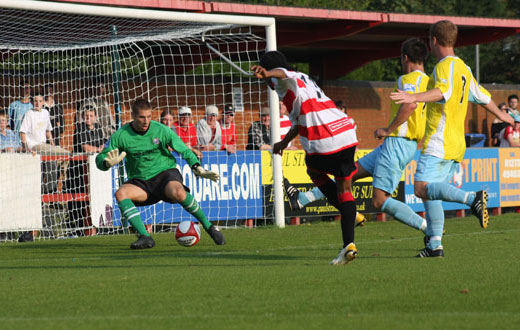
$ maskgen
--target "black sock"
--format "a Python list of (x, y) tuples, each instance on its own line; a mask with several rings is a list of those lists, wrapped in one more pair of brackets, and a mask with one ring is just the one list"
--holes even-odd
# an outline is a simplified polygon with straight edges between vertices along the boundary
[(324, 185), (318, 186), (318, 187), (323, 194), (327, 197), (329, 203), (335, 207), (339, 209), (339, 205), (337, 193), (337, 190), (335, 182), (329, 179)]
[(354, 232), (356, 213), (356, 206), (354, 201), (348, 201), (340, 204), (338, 208), (340, 212), (341, 216), (341, 224), (343, 243), (343, 248), (354, 241)]

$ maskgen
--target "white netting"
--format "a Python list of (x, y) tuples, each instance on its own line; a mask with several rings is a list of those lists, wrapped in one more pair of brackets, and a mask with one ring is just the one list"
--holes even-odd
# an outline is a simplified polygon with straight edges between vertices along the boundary
[[(130, 104), (136, 99), (147, 98), (155, 108), (153, 119), (159, 121), (161, 112), (169, 110), (177, 122), (179, 107), (190, 107), (193, 125), (205, 116), (205, 107), (216, 104), (221, 120), (226, 104), (235, 107), (236, 153), (203, 151), (203, 164), (218, 171), (225, 180), (217, 185), (205, 180), (196, 180), (182, 161), (180, 168), (186, 182), (211, 220), (233, 225), (247, 219), (264, 219), (264, 200), (260, 171), (260, 152), (246, 152), (248, 129), (252, 122), (259, 120), (261, 107), (268, 105), (266, 87), (261, 81), (242, 75), (205, 46), (202, 38), (245, 70), (258, 61), (266, 46), (265, 39), (250, 27), (222, 24), (197, 23), (79, 15), (12, 9), (0, 9), (0, 94), (0, 105), (5, 111), (5, 117), (16, 138), (24, 130), (27, 147), (35, 154), (24, 152), (12, 153), (8, 147), (0, 154), (0, 208), (3, 214), (0, 218), (0, 239), (15, 239), (19, 232), (39, 231), (39, 237), (57, 237), (121, 231), (121, 220), (113, 195), (111, 175), (115, 177), (115, 190), (121, 181), (118, 172), (100, 172), (94, 165), (95, 154), (119, 125), (130, 121)], [(155, 230), (167, 229), (171, 223), (191, 216), (178, 205), (160, 203), (155, 206), (141, 208), (142, 219)], [(51, 120), (56, 147), (37, 147), (37, 131), (44, 129), (45, 111), (30, 110), (37, 102), (38, 94), (42, 94)]]

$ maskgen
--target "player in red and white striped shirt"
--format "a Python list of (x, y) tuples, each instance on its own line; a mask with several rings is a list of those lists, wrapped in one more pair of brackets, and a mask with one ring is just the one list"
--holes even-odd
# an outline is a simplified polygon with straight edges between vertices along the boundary
[[(329, 203), (334, 206), (340, 211), (343, 242), (343, 248), (337, 258), (331, 261), (333, 265), (345, 264), (357, 257), (357, 251), (354, 241), (354, 229), (356, 213), (355, 202), (351, 191), (352, 177), (357, 170), (354, 160), (355, 148), (358, 143), (355, 130), (356, 126), (354, 120), (338, 109), (332, 100), (328, 98), (312, 79), (302, 72), (292, 71), (284, 55), (278, 51), (270, 51), (262, 56), (259, 64), (251, 68), (257, 78), (271, 80), (278, 95), (287, 108), (292, 125), (290, 130), (282, 140), (274, 145), (273, 152), (280, 154), (299, 133), (302, 146), (306, 152), (307, 173), (328, 199)], [(330, 179), (327, 174), (334, 175), (336, 182)]]

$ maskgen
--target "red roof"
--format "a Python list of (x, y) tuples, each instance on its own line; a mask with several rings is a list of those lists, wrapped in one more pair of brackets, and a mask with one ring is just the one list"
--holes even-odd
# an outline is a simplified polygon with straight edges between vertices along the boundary
[(169, 10), (221, 14), (270, 16), (276, 18), (276, 24), (278, 48), (286, 54), (291, 62), (310, 62), (312, 71), (319, 72), (323, 79), (335, 79), (371, 61), (399, 56), (401, 42), (412, 36), (427, 38), (430, 24), (442, 20), (447, 19), (455, 23), (459, 29), (458, 46), (475, 45), (499, 40), (520, 32), (520, 19), (510, 19), (466, 17), (369, 12), (258, 5), (216, 2), (172, 0), (58, 0), (56, 1)]

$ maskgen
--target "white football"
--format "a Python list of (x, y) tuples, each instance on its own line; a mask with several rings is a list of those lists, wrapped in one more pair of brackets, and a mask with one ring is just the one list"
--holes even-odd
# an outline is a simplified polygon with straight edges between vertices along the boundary
[(177, 242), (182, 246), (186, 247), (190, 247), (195, 245), (199, 242), (201, 233), (199, 225), (191, 221), (182, 221), (176, 228), (175, 233), (175, 237)]

